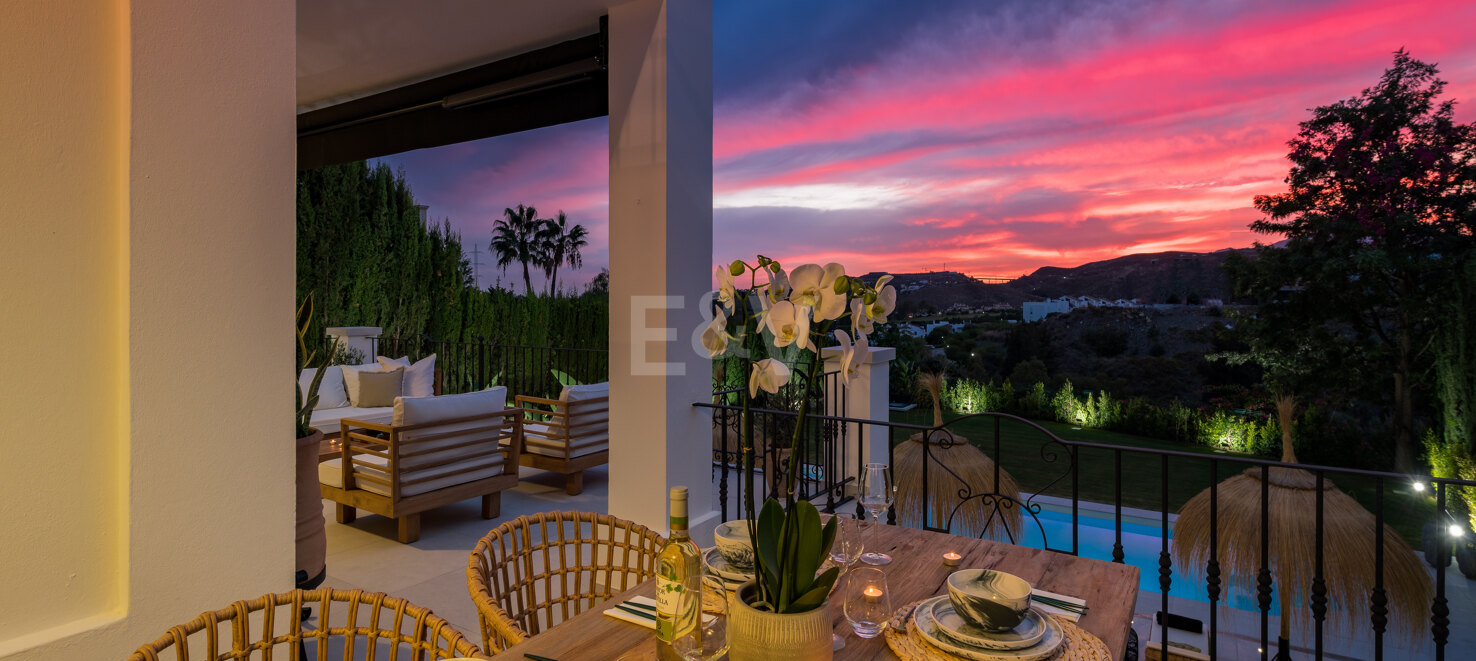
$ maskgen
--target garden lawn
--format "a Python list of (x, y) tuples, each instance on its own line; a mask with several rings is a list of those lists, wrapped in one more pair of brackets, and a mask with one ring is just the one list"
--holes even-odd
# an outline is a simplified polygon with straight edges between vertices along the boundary
[[(1160, 512), (1165, 508), (1163, 482), (1167, 474), (1167, 511), (1175, 513), (1192, 497), (1211, 486), (1211, 460), (1218, 460), (1215, 479), (1222, 481), (1250, 467), (1236, 460), (1247, 456), (1201, 447), (1104, 430), (1077, 428), (1065, 423), (1034, 421), (1063, 440), (1095, 443), (1120, 447), (1122, 506)], [(948, 427), (987, 454), (999, 458), (1001, 467), (1013, 476), (1023, 491), (1071, 499), (1073, 486), (1069, 453), (1033, 427), (1013, 420), (999, 419), (998, 449), (996, 453), (994, 433), (996, 418), (979, 417), (962, 420)], [(1432, 498), (1412, 493), (1407, 482), (1384, 483), (1384, 519), (1407, 541), (1417, 546), (1422, 523), (1433, 520), (1435, 510)], [(1112, 505), (1116, 495), (1115, 450), (1078, 447), (1079, 468), (1076, 485), (1081, 500)], [(1376, 486), (1373, 478), (1328, 472), (1326, 479), (1361, 502), (1370, 512), (1374, 511)], [(891, 413), (892, 422), (931, 425), (931, 411), (917, 410)], [(1200, 453), (1204, 458), (1168, 457), (1165, 471), (1165, 456), (1133, 452), (1132, 448)], [(894, 429), (893, 443), (906, 442), (908, 429)], [(1054, 450), (1055, 462), (1047, 461)]]

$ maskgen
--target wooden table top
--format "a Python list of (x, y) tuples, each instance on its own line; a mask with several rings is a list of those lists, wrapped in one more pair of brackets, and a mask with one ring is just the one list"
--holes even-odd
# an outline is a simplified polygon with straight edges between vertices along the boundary
[[(1125, 647), (1138, 592), (1139, 572), (1136, 567), (1089, 559), (1027, 547), (894, 526), (864, 523), (862, 529), (865, 550), (889, 553), (894, 561), (881, 567), (887, 574), (894, 609), (924, 598), (947, 593), (946, 577), (958, 568), (991, 568), (1020, 576), (1036, 588), (1085, 599), (1090, 609), (1077, 624), (1102, 639), (1114, 656), (1121, 654)], [(602, 607), (595, 607), (493, 657), (499, 660), (522, 660), (524, 652), (564, 661), (591, 659), (655, 659), (654, 631), (605, 616)], [(835, 633), (845, 638), (845, 647), (834, 654), (836, 660), (896, 660), (883, 638), (863, 639), (855, 636), (837, 601), (830, 606)], [(612, 599), (616, 604), (638, 595), (654, 596), (654, 578)], [(942, 565), (942, 554), (951, 550), (964, 556), (957, 568)]]

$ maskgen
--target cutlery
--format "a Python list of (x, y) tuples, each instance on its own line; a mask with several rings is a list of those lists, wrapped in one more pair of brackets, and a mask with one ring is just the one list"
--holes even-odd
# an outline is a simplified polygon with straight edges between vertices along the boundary
[(524, 657), (533, 661), (559, 661), (549, 657), (545, 657), (534, 654), (529, 653), (525, 653)]

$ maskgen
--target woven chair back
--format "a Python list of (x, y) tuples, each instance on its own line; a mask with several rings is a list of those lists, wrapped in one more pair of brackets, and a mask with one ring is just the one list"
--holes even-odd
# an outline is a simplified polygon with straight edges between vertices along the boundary
[[(429, 661), (457, 658), (487, 658), (475, 644), (429, 610), (383, 593), (354, 590), (321, 589), (265, 595), (250, 601), (237, 601), (222, 609), (203, 613), (191, 621), (170, 628), (162, 637), (137, 649), (128, 661), (245, 661), (249, 659), (280, 659), (299, 661), (307, 640), (315, 643), (311, 659), (379, 659)], [(301, 617), (304, 608), (312, 607), (318, 619), (317, 628), (305, 629)], [(327, 656), (327, 651), (342, 646), (342, 655)]]
[(501, 651), (578, 614), (655, 576), (656, 558), (666, 539), (644, 526), (605, 514), (585, 512), (545, 512), (508, 521), (483, 537), (470, 555), (467, 572), (468, 588), (478, 612), (485, 647), (490, 653)]

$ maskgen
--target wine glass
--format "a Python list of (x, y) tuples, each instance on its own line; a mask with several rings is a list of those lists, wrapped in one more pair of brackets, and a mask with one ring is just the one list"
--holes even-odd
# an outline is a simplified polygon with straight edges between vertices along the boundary
[[(831, 548), (830, 560), (838, 566), (843, 575), (857, 561), (863, 550), (863, 545), (860, 533), (859, 522), (856, 518), (839, 513), (831, 515), (836, 519), (836, 535)], [(833, 633), (832, 638), (833, 650), (839, 650), (844, 648), (844, 639)]]
[(860, 533), (859, 522), (853, 517), (837, 513), (833, 515), (837, 520), (836, 536), (831, 549), (830, 558), (843, 572), (858, 560), (863, 550), (863, 544)]
[[(889, 467), (881, 463), (867, 463), (859, 479), (859, 503), (867, 509), (878, 523), (881, 521), (881, 513), (892, 505), (895, 489), (892, 483)], [(873, 565), (885, 565), (893, 560), (888, 554), (877, 552), (865, 552), (860, 555), (861, 561)]]
[(677, 612), (680, 617), (692, 618), (680, 627), (672, 644), (673, 650), (689, 661), (710, 661), (725, 655), (729, 648), (727, 635), (728, 613), (728, 594), (721, 581), (712, 577), (690, 576), (683, 580), (683, 589), (678, 598)]
[(883, 570), (872, 567), (861, 567), (848, 572), (846, 577), (847, 585), (844, 607), (845, 615), (857, 636), (864, 638), (874, 638), (882, 632), (891, 616), (890, 593)]

